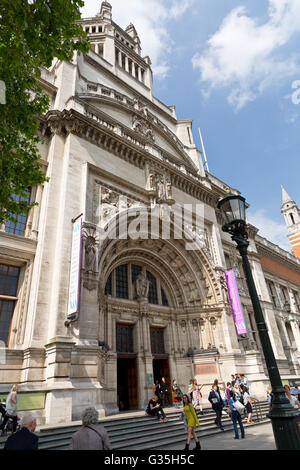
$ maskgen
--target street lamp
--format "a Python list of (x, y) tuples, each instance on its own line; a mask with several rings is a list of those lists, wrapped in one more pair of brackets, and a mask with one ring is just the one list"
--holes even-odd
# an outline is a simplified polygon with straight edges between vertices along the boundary
[(268, 371), (273, 394), (272, 408), (267, 416), (271, 419), (277, 450), (300, 450), (300, 411), (294, 408), (287, 397), (284, 390), (272, 347), (258, 296), (254, 282), (247, 252), (249, 246), (246, 221), (246, 200), (242, 196), (229, 193), (217, 203), (222, 215), (225, 223), (222, 228), (223, 232), (228, 232), (237, 244), (237, 248), (242, 258), (244, 270), (253, 307), (255, 319), (260, 338), (264, 356)]

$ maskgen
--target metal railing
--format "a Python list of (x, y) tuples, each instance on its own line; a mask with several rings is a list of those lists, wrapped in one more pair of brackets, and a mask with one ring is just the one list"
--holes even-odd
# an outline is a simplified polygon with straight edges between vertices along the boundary
[(262, 420), (263, 418), (261, 407), (261, 405), (260, 401), (255, 398), (251, 397), (251, 400), (254, 406), (253, 406), (255, 411), (256, 417), (258, 421)]

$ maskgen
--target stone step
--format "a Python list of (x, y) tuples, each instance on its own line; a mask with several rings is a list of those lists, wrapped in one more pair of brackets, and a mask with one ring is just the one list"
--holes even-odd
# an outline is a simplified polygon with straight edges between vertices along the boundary
[[(182, 421), (179, 419), (180, 409), (175, 410), (165, 409), (168, 419), (168, 423), (159, 423), (156, 418), (143, 415), (139, 411), (135, 416), (127, 417), (114, 417), (110, 421), (108, 417), (99, 421), (107, 430), (113, 449), (130, 449), (141, 448), (149, 449), (153, 448), (153, 434), (155, 437), (155, 445), (163, 446), (172, 444), (176, 438), (185, 440), (185, 433)], [(39, 449), (64, 449), (68, 448), (73, 433), (80, 429), (81, 425), (77, 425), (61, 426), (42, 429), (37, 435), (39, 436)], [(204, 410), (204, 416), (197, 410), (198, 419), (200, 423), (199, 436), (219, 432), (214, 423), (215, 417), (215, 412), (210, 408)], [(264, 422), (269, 408), (267, 402), (261, 402), (260, 405)], [(232, 423), (230, 417), (223, 415), (222, 420), (225, 428), (232, 429)], [(4, 447), (6, 437), (1, 439), (0, 445), (0, 449)], [(255, 412), (252, 419), (256, 419)], [(157, 436), (160, 440), (157, 444)]]

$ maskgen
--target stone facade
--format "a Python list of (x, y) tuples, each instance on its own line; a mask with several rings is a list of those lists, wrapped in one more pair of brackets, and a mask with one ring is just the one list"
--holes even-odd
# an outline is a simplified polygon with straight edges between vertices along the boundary
[[(194, 375), (202, 385), (205, 400), (215, 377), (223, 386), (234, 372), (245, 373), (249, 378), (251, 395), (265, 399), (268, 380), (240, 258), (234, 244), (228, 235), (222, 232), (220, 214), (216, 208), (218, 200), (226, 194), (226, 184), (204, 170), (201, 153), (194, 144), (190, 120), (178, 121), (173, 106), (166, 106), (153, 96), (151, 59), (141, 57), (140, 41), (133, 25), (123, 30), (113, 22), (110, 4), (103, 1), (99, 15), (79, 22), (91, 37), (91, 51), (86, 55), (75, 55), (70, 63), (55, 61), (50, 69), (42, 71), (41, 83), (51, 99), (51, 109), (40, 120), (40, 133), (45, 139), (40, 151), (49, 182), (31, 191), (31, 198), (40, 204), (29, 211), (23, 236), (7, 232), (5, 224), (0, 230), (0, 265), (19, 268), (17, 291), (14, 296), (0, 295), (0, 301), (15, 302), (6, 348), (6, 362), (0, 365), (0, 392), (6, 393), (11, 383), (18, 382), (23, 392), (45, 392), (45, 408), (37, 411), (40, 422), (55, 424), (79, 419), (83, 408), (95, 405), (101, 415), (116, 413), (121, 407), (144, 407), (152, 394), (152, 383), (158, 375), (175, 378), (185, 392)], [(290, 380), (300, 378), (299, 298), (300, 294), (300, 261), (257, 235), (256, 227), (250, 227), (249, 255), (273, 346), (283, 378)], [(72, 232), (72, 220), (83, 214), (80, 312), (75, 318), (67, 320)], [(224, 274), (228, 268), (234, 269), (249, 333), (240, 338), (236, 334)], [(99, 235), (116, 219), (125, 230), (133, 226), (136, 214), (147, 208), (139, 224), (139, 237), (120, 236), (104, 239)], [(169, 234), (165, 235), (163, 226), (170, 209), (190, 204), (191, 220), (185, 224), (184, 238), (175, 237), (178, 221), (170, 216)], [(156, 211), (158, 223), (156, 236), (151, 238), (146, 233), (152, 210)], [(290, 302), (288, 308), (286, 299), (276, 305), (271, 286), (279, 293), (282, 287)], [(201, 206), (202, 231), (196, 232), (194, 210)], [(198, 249), (188, 249), (191, 238)]]

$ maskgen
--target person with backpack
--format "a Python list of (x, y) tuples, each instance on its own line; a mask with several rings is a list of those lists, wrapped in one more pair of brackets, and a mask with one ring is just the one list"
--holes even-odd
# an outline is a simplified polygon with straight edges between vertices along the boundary
[(229, 404), (231, 412), (231, 417), (233, 424), (235, 435), (235, 439), (239, 439), (239, 434), (237, 424), (238, 421), (241, 433), (241, 439), (245, 438), (245, 433), (242, 421), (241, 415), (236, 406), (240, 408), (241, 408), (241, 404), (237, 398), (234, 391), (232, 389), (230, 392), (230, 397)]

